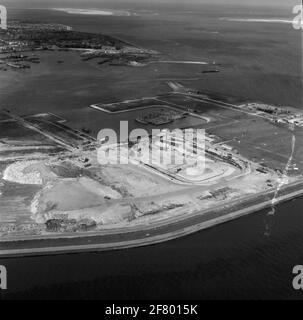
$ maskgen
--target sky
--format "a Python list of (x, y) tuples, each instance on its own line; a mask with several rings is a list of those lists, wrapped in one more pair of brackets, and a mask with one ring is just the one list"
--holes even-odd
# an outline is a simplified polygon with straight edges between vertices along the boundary
[(248, 5), (252, 6), (256, 5), (269, 6), (283, 6), (292, 7), (298, 4), (300, 4), (301, 0), (109, 0), (105, 1), (101, 0), (42, 0), (0, 0), (0, 3), (8, 6), (13, 4), (14, 5), (22, 5), (23, 7), (27, 7), (31, 6), (36, 7), (42, 7), (46, 6), (49, 7), (60, 4), (60, 7), (73, 6), (80, 6), (87, 7), (92, 6), (98, 4), (98, 7), (104, 3), (108, 4), (117, 2), (126, 4), (132, 2), (136, 2), (142, 4), (146, 3), (150, 4), (157, 3), (173, 3), (188, 4), (192, 3), (201, 4), (205, 3), (218, 4), (233, 4)]

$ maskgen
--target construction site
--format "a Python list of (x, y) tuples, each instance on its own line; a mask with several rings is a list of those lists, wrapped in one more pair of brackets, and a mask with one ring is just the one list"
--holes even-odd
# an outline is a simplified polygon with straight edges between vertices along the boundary
[[(117, 154), (119, 157), (118, 162), (134, 164), (172, 181), (177, 184), (188, 185), (208, 185), (215, 181), (226, 177), (233, 178), (239, 177), (251, 173), (251, 166), (250, 162), (233, 153), (232, 150), (227, 151), (223, 148), (213, 147), (214, 138), (205, 135), (204, 131), (196, 132), (192, 130), (184, 129), (186, 130), (175, 131), (163, 130), (159, 133), (153, 136), (138, 137), (127, 143), (122, 143), (110, 145), (106, 144), (100, 147), (99, 159), (102, 163), (117, 163)], [(107, 159), (100, 159), (102, 155)]]
[[(212, 208), (228, 208), (232, 206), (244, 206), (245, 201), (252, 200), (301, 181), (302, 167), (301, 149), (294, 148), (291, 163), (286, 164), (289, 157), (289, 145), (281, 146), (280, 134), (285, 136), (284, 128), (263, 117), (252, 115), (250, 110), (213, 100), (194, 91), (182, 90), (178, 86), (177, 91), (150, 98), (143, 98), (107, 104), (97, 104), (90, 107), (94, 119), (105, 113), (117, 113), (123, 116), (135, 111), (142, 127), (147, 131), (145, 135), (129, 135), (132, 139), (111, 144), (90, 134), (92, 128), (78, 129), (58, 114), (48, 113), (18, 116), (7, 110), (0, 113), (1, 132), (0, 137), (0, 241), (58, 235), (63, 238), (72, 234), (96, 234), (111, 230), (125, 230), (178, 221), (193, 215), (212, 217)], [(265, 146), (263, 134), (262, 149), (258, 138), (258, 129), (261, 125), (274, 132), (268, 135), (272, 143)], [(294, 133), (298, 142), (303, 137), (299, 129)], [(169, 118), (178, 124), (179, 130), (175, 131)], [(279, 147), (280, 158), (275, 155)], [(150, 119), (151, 123), (145, 124), (146, 119)], [(154, 135), (152, 128), (158, 129)]]

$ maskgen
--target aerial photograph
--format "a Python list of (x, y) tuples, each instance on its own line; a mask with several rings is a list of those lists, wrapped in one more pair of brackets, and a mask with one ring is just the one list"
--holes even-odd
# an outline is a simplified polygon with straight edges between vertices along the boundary
[[(117, 301), (104, 306), (104, 314), (138, 318), (148, 315), (165, 319), (165, 315), (200, 315), (197, 304), (152, 303), (156, 301), (257, 300), (303, 300), (303, 98), (302, 53), (303, 7), (299, 0), (0, 0), (0, 299), (12, 300), (55, 299)], [(148, 307), (140, 309), (140, 305), (118, 307), (118, 301), (148, 301)]]

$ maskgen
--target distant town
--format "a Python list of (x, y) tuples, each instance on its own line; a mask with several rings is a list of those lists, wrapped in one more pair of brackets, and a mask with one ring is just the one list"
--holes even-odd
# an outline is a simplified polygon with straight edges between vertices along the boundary
[[(0, 70), (4, 71), (7, 67), (19, 69), (31, 67), (31, 63), (39, 63), (39, 59), (34, 52), (49, 50), (49, 51), (60, 50), (81, 50), (80, 53), (84, 62), (96, 58), (103, 58), (98, 64), (108, 63), (119, 66), (141, 66), (149, 62), (157, 52), (140, 48), (111, 37), (102, 35), (73, 31), (71, 27), (58, 24), (47, 24), (14, 22), (9, 25), (8, 30), (0, 30), (0, 54), (8, 54), (0, 59)], [(63, 61), (58, 61), (58, 63), (63, 63)]]

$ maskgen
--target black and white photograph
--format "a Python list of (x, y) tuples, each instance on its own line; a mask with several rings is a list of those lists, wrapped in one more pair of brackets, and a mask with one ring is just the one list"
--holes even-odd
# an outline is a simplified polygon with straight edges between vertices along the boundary
[(182, 318), (203, 319), (202, 303), (208, 301), (241, 301), (303, 300), (303, 96), (302, 53), (303, 8), (301, 0), (0, 0), (0, 300), (99, 300), (100, 319)]

